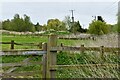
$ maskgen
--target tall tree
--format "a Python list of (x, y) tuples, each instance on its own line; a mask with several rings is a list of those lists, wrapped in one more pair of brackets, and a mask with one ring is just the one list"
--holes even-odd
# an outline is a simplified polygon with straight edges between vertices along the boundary
[(66, 26), (64, 22), (60, 22), (60, 25), (57, 27), (59, 27), (59, 31), (67, 31), (67, 30)]
[(71, 22), (71, 27), (69, 31), (73, 33), (82, 32), (80, 33), (84, 32), (79, 22), (79, 21), (75, 22)]
[(38, 21), (36, 25), (34, 25), (35, 27), (35, 31), (41, 31), (42, 29), (42, 27), (39, 23)]
[(9, 20), (9, 19), (2, 22), (3, 26), (2, 24), (3, 29), (13, 31), (17, 31), (22, 32), (29, 31), (33, 32), (35, 29), (35, 28), (31, 21), (30, 22), (30, 17), (26, 15), (24, 15), (24, 18), (20, 18), (19, 14), (15, 14), (13, 19)]
[(53, 29), (56, 31), (65, 30), (65, 28), (64, 23), (63, 23), (58, 19), (49, 19), (47, 23), (47, 28), (48, 30)]
[(24, 15), (24, 23), (25, 31), (29, 31), (34, 32), (35, 31), (35, 27), (34, 26), (30, 20), (30, 17), (26, 15)]
[(7, 30), (11, 30), (11, 23), (9, 19), (8, 19), (2, 22), (2, 29)]
[(23, 19), (21, 18), (20, 18), (19, 14), (15, 14), (14, 19), (11, 20), (11, 27), (13, 31), (17, 31), (21, 32), (22, 30), (23, 23)]
[(110, 27), (105, 23), (107, 22), (98, 21), (100, 20), (96, 21), (93, 20), (91, 24), (89, 24), (89, 33), (94, 34), (100, 35), (109, 33), (110, 31)]
[(83, 32), (84, 32), (82, 28), (82, 26), (81, 26), (79, 21), (78, 20), (76, 24), (78, 28), (77, 31), (82, 33)]
[(42, 31), (46, 31), (47, 29), (47, 25), (45, 23), (42, 27)]
[(71, 20), (70, 16), (65, 16), (64, 20), (62, 21), (64, 22), (67, 29), (68, 30), (70, 30), (71, 26)]

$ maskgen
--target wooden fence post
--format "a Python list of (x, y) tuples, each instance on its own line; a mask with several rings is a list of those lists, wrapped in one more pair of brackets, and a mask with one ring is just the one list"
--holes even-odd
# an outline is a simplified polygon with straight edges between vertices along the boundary
[[(43, 54), (42, 61), (43, 64), (42, 69), (42, 78), (46, 79), (47, 73), (47, 54)], [(42, 49), (43, 51), (47, 51), (47, 43), (42, 43)]]
[(41, 44), (43, 43), (39, 43), (38, 46), (39, 49), (41, 49), (43, 45)]
[(14, 40), (11, 40), (11, 49), (14, 49)]
[(63, 43), (61, 43), (60, 46), (63, 47)]
[(100, 54), (102, 59), (104, 60), (104, 46), (101, 46), (100, 49)]
[(84, 53), (84, 45), (81, 45), (81, 53)]
[(49, 50), (52, 48), (50, 47), (56, 47), (57, 45), (57, 35), (53, 34), (52, 34), (50, 35), (49, 36), (48, 44), (47, 51), (47, 78), (55, 78), (56, 76), (56, 70), (55, 69), (51, 69), (50, 66), (55, 65), (56, 65), (56, 61), (57, 53), (56, 55), (57, 51), (53, 51)]

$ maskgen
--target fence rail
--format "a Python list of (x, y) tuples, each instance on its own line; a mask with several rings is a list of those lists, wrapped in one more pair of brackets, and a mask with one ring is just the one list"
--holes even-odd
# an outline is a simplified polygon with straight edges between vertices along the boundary
[(36, 61), (38, 62), (34, 61), (35, 62), (31, 61), (30, 60), (35, 56), (41, 55), (42, 56), (47, 53), (46, 49), (45, 48), (46, 43), (42, 43), (41, 47), (43, 48), (39, 49), (35, 49), (37, 50), (33, 49), (35, 50), (29, 49), (31, 50), (27, 49), (23, 49), (15, 50), (14, 48), (10, 50), (4, 50), (0, 51), (0, 55), (3, 56), (18, 55), (19, 56), (24, 55), (22, 56), (26, 55), (30, 55), (29, 58), (26, 59), (21, 62), (13, 63), (0, 63), (0, 67), (4, 68), (7, 67), (11, 67), (9, 69), (3, 72), (2, 71), (2, 75), (0, 77), (2, 77), (2, 78), (14, 76), (14, 77), (21, 76), (32, 76), (36, 74), (41, 74), (39, 73), (45, 74), (42, 72), (45, 72), (45, 69), (42, 69), (42, 71), (34, 72), (24, 72), (26, 71), (22, 72), (13, 72), (18, 68), (23, 66), (27, 66), (40, 65), (45, 65), (46, 64), (43, 58), (42, 61)]
[(12, 42), (0, 42), (0, 44), (10, 44), (11, 45), (10, 49), (14, 49), (15, 47), (14, 48), (15, 45), (28, 46), (36, 46), (40, 49), (41, 49), (42, 43), (43, 42), (37, 43), (17, 43), (13, 40), (10, 41)]
[[(82, 54), (85, 51), (99, 51), (101, 55), (102, 58), (105, 52), (111, 52), (118, 53), (120, 49), (120, 48), (116, 47), (106, 47), (102, 46), (98, 47), (85, 47), (84, 45), (80, 45), (80, 47), (68, 46), (64, 46), (62, 43), (59, 47), (57, 44), (57, 36), (52, 34), (51, 34), (48, 39), (48, 42), (46, 43), (41, 43), (40, 42), (39, 47), (42, 47), (41, 51), (40, 49), (36, 50), (14, 50), (14, 45), (28, 45), (27, 43), (25, 44), (21, 44), (13, 42), (15, 41), (7, 42), (0, 42), (0, 44), (11, 44), (11, 50), (4, 50), (0, 51), (0, 55), (4, 56), (7, 55), (37, 55), (35, 56), (40, 55), (42, 55), (42, 62), (29, 62), (29, 58), (23, 61), (24, 62), (16, 63), (6, 63), (0, 64), (1, 65), (4, 67), (12, 67), (14, 68), (10, 68), (8, 71), (4, 72), (2, 77), (6, 76), (4, 75), (10, 76), (12, 75), (17, 76), (25, 74), (32, 75), (34, 74), (34, 72), (22, 73), (18, 74), (20, 73), (14, 73), (16, 74), (12, 73), (15, 69), (19, 67), (24, 66), (37, 65), (35, 64), (39, 65), (42, 64), (42, 69), (41, 74), (42, 72), (42, 78), (56, 78), (56, 70), (58, 70), (60, 68), (68, 68), (83, 67), (87, 67), (91, 66), (92, 67), (96, 67), (101, 66), (99, 67), (106, 66), (112, 66), (114, 68), (120, 68), (120, 65), (118, 64), (84, 64), (68, 65), (57, 65), (57, 51), (81, 51)], [(32, 43), (28, 44), (31, 45), (35, 45)]]
[(120, 68), (119, 64), (79, 64), (75, 65), (53, 65), (49, 67), (52, 69), (56, 69), (56, 70), (60, 68), (72, 68), (85, 67), (103, 67), (108, 66), (114, 68)]
[(59, 39), (70, 40), (91, 40), (89, 39), (94, 40), (96, 40), (92, 37), (80, 38), (73, 38), (67, 37), (69, 38), (63, 37), (59, 37)]
[(1, 66), (0, 67), (16, 67), (25, 66), (38, 65), (42, 65), (42, 62), (38, 61), (36, 62), (31, 62), (23, 63), (25, 62), (13, 63), (4, 63), (0, 64)]
[(0, 51), (0, 55), (4, 55), (2, 56), (7, 55), (42, 55), (48, 52), (41, 50), (3, 50), (5, 51)]
[(25, 72), (26, 71), (22, 72), (17, 72), (7, 73), (3, 73), (1, 77), (0, 75), (0, 77), (6, 78), (4, 77), (9, 77), (13, 76), (17, 77), (24, 76), (34, 76), (36, 74), (42, 74), (42, 72), (38, 71), (31, 71)]
[[(74, 47), (68, 46), (64, 46), (62, 47), (53, 47), (52, 46), (51, 51), (101, 51), (101, 47), (81, 47), (83, 46), (79, 47)], [(112, 47), (114, 48), (110, 47), (103, 47), (103, 51), (106, 52), (115, 52), (119, 51), (119, 48), (118, 48), (114, 47), (116, 48)]]

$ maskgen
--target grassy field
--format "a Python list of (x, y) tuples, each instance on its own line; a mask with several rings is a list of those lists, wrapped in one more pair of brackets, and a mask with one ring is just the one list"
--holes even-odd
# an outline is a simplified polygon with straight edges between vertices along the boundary
[[(17, 43), (36, 43), (37, 44), (41, 42), (47, 42), (48, 40), (48, 36), (38, 36), (34, 37), (30, 36), (14, 36), (2, 35), (2, 42), (11, 42), (9, 41), (13, 40)], [(58, 39), (58, 44), (59, 46), (61, 42), (62, 43), (65, 45), (69, 45), (76, 46), (76, 43), (79, 43), (79, 46), (82, 44), (88, 45), (86, 44), (90, 43), (91, 40), (68, 40)], [(39, 48), (36, 46), (37, 47), (32, 46), (15, 46), (15, 49), (28, 49)], [(10, 49), (10, 45), (5, 45), (7, 44), (3, 45), (2, 44), (2, 49), (5, 50)]]
[[(2, 42), (11, 42), (9, 41), (13, 40), (17, 43), (34, 43), (47, 42), (47, 38), (45, 37), (39, 37), (38, 39), (38, 37), (24, 36), (14, 36), (2, 35)], [(38, 47), (30, 46), (15, 46), (15, 49), (25, 49), (36, 48)], [(7, 45), (2, 45), (2, 48), (3, 50), (10, 49), (10, 45), (9, 44)]]
[[(94, 64), (105, 63), (109, 63), (116, 64), (120, 62), (120, 57), (117, 55), (113, 54), (105, 53), (104, 58), (104, 62), (101, 58), (99, 52), (87, 51), (87, 52), (76, 54), (69, 54), (72, 52), (58, 52), (57, 57), (57, 64), (61, 65), (62, 64), (80, 64)], [(118, 68), (114, 68), (114, 66), (107, 66), (103, 67), (77, 67), (73, 69), (68, 69), (60, 68), (60, 72), (58, 69), (57, 73), (57, 77), (60, 78), (119, 78), (120, 72), (118, 72)], [(38, 36), (34, 37), (30, 36), (13, 36), (3, 35), (2, 38), (2, 42), (11, 42), (9, 41), (13, 40), (18, 43), (34, 43), (47, 42), (48, 38), (47, 36), (41, 37), (43, 36)], [(92, 44), (97, 41), (87, 40), (64, 40), (60, 39), (58, 40), (58, 44), (59, 46), (61, 42), (62, 43), (65, 45), (76, 46), (81, 46), (79, 45), (84, 44), (86, 46), (90, 45), (92, 42)], [(30, 56), (3, 56), (2, 59), (2, 63), (17, 62), (19, 62)], [(41, 69), (41, 66), (37, 65), (33, 66), (26, 67), (28, 66), (18, 68), (15, 72), (22, 71), (31, 71), (29, 70), (37, 71)], [(28, 46), (15, 46), (15, 49), (38, 49), (38, 47)], [(40, 56), (37, 56), (33, 57), (32, 61), (41, 61), (41, 57)], [(10, 45), (2, 45), (2, 49), (5, 50), (6, 50), (10, 49)], [(34, 77), (41, 77), (41, 74), (33, 76)], [(7, 68), (2, 69), (5, 70), (9, 68)], [(74, 53), (76, 53), (75, 51)]]

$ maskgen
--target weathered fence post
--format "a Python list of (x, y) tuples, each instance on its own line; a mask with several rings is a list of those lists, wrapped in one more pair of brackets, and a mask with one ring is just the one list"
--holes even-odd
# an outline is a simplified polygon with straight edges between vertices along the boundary
[(60, 46), (63, 47), (63, 43), (61, 43)]
[(104, 46), (101, 46), (100, 49), (100, 54), (102, 59), (104, 60)]
[(84, 45), (81, 45), (81, 53), (84, 53)]
[[(43, 73), (42, 71), (42, 78), (44, 78), (45, 79), (47, 75), (47, 54), (43, 54), (42, 61), (43, 64), (42, 69)], [(42, 43), (42, 49), (43, 51), (47, 51), (47, 43)]]
[(49, 36), (48, 44), (47, 51), (47, 77), (50, 78), (55, 78), (56, 76), (56, 70), (55, 69), (51, 69), (50, 66), (55, 65), (56, 65), (56, 61), (57, 53), (56, 55), (57, 51), (53, 51), (49, 50), (53, 47), (56, 47), (57, 45), (57, 35), (53, 34), (52, 34), (50, 35)]
[(39, 49), (43, 48), (42, 47), (42, 43), (39, 43), (38, 46)]
[(14, 49), (14, 40), (11, 40), (11, 49)]

